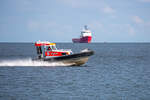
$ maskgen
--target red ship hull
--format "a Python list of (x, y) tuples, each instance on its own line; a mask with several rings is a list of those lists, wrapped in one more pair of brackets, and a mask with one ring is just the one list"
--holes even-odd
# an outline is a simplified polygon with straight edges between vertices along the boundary
[(91, 36), (86, 36), (84, 37), (78, 38), (74, 38), (71, 40), (75, 43), (90, 43), (92, 38)]

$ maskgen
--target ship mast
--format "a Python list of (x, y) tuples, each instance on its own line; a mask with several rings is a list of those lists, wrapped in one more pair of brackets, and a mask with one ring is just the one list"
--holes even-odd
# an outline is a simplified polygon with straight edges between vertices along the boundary
[(88, 30), (87, 25), (85, 25), (84, 28), (86, 30)]

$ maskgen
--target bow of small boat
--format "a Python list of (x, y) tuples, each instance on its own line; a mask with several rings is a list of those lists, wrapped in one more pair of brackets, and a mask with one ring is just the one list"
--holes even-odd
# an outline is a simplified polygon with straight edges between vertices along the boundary
[(88, 61), (89, 57), (93, 55), (94, 53), (94, 51), (87, 49), (82, 50), (80, 53), (78, 53), (74, 54), (65, 56), (60, 58), (62, 58), (62, 60), (61, 61), (66, 64), (69, 64), (73, 66), (79, 66), (84, 64)]
[(66, 64), (73, 66), (80, 66), (84, 64), (88, 61), (89, 58), (87, 57), (84, 57), (76, 59), (64, 60), (63, 63)]

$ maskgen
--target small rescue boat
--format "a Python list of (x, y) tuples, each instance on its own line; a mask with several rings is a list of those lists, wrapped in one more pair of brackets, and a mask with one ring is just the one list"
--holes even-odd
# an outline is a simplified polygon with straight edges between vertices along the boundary
[(51, 62), (61, 62), (65, 64), (67, 64), (73, 66), (79, 66), (86, 63), (88, 60), (89, 56), (93, 55), (95, 53), (91, 50), (87, 49), (82, 50), (80, 53), (73, 53), (70, 49), (66, 50), (62, 49), (58, 49), (57, 50), (56, 45), (55, 43), (51, 43), (47, 41), (45, 42), (44, 42), (39, 41), (35, 42), (35, 45), (37, 52), (38, 57), (35, 59), (34, 60), (44, 61)]

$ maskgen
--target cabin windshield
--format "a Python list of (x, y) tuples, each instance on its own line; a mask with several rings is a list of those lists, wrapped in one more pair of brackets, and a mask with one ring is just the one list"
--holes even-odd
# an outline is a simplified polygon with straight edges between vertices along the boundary
[(47, 46), (47, 50), (52, 50), (50, 46)]
[(56, 46), (50, 45), (52, 46), (47, 46), (46, 48), (48, 51), (57, 50)]
[(51, 46), (53, 50), (57, 50), (56, 46)]

